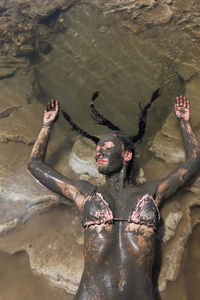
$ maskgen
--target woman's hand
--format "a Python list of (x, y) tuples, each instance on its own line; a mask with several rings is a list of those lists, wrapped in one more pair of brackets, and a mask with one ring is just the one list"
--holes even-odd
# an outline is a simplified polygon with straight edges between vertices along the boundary
[(50, 101), (52, 102), (48, 102), (47, 107), (46, 105), (43, 119), (43, 126), (46, 127), (51, 127), (54, 123), (56, 120), (58, 116), (59, 110), (59, 102), (54, 100)]
[(176, 97), (175, 110), (175, 114), (178, 119), (182, 119), (186, 121), (189, 121), (190, 113), (190, 107), (189, 102), (185, 97), (179, 96), (181, 97)]

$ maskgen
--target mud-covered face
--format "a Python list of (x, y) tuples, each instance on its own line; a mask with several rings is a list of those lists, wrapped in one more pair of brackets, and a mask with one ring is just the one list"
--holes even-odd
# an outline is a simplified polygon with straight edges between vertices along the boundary
[(112, 134), (108, 134), (102, 138), (99, 142), (96, 149), (96, 159), (98, 167), (98, 171), (103, 174), (107, 175), (111, 175), (113, 173), (118, 172), (122, 169), (123, 165), (124, 157), (124, 146), (123, 144), (117, 136)]

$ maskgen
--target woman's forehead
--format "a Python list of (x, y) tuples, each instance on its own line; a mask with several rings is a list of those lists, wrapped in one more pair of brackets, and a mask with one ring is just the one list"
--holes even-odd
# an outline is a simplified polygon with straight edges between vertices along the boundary
[(100, 139), (98, 144), (101, 145), (105, 144), (103, 143), (111, 142), (115, 144), (116, 145), (121, 144), (120, 141), (119, 136), (115, 133), (109, 133), (105, 135)]

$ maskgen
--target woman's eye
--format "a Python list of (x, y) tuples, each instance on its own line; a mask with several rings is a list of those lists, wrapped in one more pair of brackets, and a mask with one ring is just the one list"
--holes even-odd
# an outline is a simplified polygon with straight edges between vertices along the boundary
[(107, 153), (111, 153), (112, 152), (112, 148), (110, 148), (106, 150)]

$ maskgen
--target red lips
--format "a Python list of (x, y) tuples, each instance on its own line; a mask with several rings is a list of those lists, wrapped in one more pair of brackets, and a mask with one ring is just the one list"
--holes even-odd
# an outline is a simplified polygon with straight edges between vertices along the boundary
[(97, 161), (98, 165), (106, 165), (108, 162), (108, 160), (106, 159), (98, 159)]

